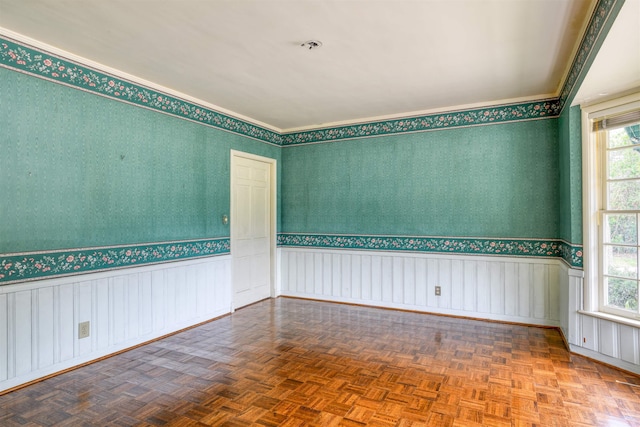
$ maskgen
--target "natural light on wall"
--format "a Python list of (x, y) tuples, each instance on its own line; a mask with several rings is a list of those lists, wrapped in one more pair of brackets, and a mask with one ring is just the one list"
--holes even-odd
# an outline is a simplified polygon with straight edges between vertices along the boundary
[(640, 278), (639, 274), (640, 256), (640, 100), (640, 94), (586, 108), (587, 124), (590, 128), (585, 166), (589, 178), (585, 181), (586, 219), (586, 243), (591, 250), (585, 265), (586, 277), (585, 301), (591, 301), (589, 309), (633, 319), (640, 319)]

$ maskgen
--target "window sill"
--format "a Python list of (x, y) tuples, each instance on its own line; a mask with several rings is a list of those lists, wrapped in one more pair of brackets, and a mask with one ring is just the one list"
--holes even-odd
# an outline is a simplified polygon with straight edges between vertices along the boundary
[(578, 310), (579, 314), (585, 315), (597, 318), (614, 322), (628, 326), (634, 327), (636, 328), (640, 328), (640, 320), (637, 320), (602, 312), (596, 312), (590, 311)]

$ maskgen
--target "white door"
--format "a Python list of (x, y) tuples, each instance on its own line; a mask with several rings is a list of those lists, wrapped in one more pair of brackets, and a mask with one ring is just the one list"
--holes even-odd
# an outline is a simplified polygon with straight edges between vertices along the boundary
[(237, 308), (271, 297), (271, 245), (272, 239), (271, 220), (271, 165), (274, 160), (232, 151), (231, 158), (231, 241), (233, 294), (233, 309)]

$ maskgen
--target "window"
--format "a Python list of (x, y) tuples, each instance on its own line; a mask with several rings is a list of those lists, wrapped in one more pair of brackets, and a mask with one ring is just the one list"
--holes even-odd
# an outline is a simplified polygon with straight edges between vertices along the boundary
[(640, 119), (638, 123), (623, 127), (599, 131), (602, 149), (601, 156), (602, 165), (601, 169), (602, 209), (600, 244), (601, 250), (602, 310), (624, 315), (639, 315), (639, 293), (638, 260), (639, 250), (638, 227), (640, 220)]
[(589, 176), (586, 181), (590, 194), (587, 200), (591, 205), (589, 209), (585, 246), (590, 248), (589, 269), (585, 264), (586, 280), (592, 284), (593, 296), (592, 309), (602, 312), (634, 319), (640, 319), (640, 110), (640, 101), (628, 102), (628, 97), (618, 103), (610, 102), (598, 109), (591, 108), (588, 117), (590, 154), (587, 159), (591, 159), (591, 165), (586, 165)]

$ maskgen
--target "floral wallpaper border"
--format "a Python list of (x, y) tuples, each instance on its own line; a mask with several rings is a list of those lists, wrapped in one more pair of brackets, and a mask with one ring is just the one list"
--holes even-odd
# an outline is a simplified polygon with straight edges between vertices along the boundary
[(284, 134), (282, 136), (282, 145), (285, 146), (385, 135), (436, 130), (451, 128), (537, 119), (557, 117), (560, 113), (559, 103), (557, 99), (551, 99), (531, 102), (489, 107), (484, 108), (449, 112), (437, 114), (352, 125)]
[(406, 118), (294, 133), (280, 134), (186, 101), (93, 69), (9, 39), (0, 36), (0, 66), (16, 70), (110, 98), (158, 111), (281, 146), (413, 132), (495, 123), (556, 117), (560, 114), (558, 99), (534, 101), (530, 102)]
[(574, 268), (583, 269), (583, 246), (561, 241), (561, 250), (562, 252), (561, 257), (570, 267)]
[(423, 131), (557, 117), (571, 99), (595, 53), (595, 48), (604, 38), (607, 26), (612, 23), (625, 0), (598, 0), (558, 98), (427, 115), (329, 128), (281, 134), (226, 115), (196, 104), (174, 97), (90, 68), (0, 36), (0, 66), (50, 80), (113, 99), (133, 104), (277, 145), (285, 146)]
[(178, 98), (87, 67), (49, 53), (27, 46), (0, 36), (0, 66), (50, 80), (109, 98), (143, 107), (246, 136), (277, 145), (281, 145), (281, 135), (278, 133)]
[(372, 236), (280, 233), (278, 237), (278, 247), (301, 247), (364, 250), (397, 251), (404, 251), (430, 253), (443, 253), (510, 256), (561, 258), (572, 267), (582, 268), (582, 246), (575, 245), (556, 239), (510, 239), (429, 237), (399, 236)]
[[(128, 245), (109, 247), (87, 248), (13, 254), (0, 254), (0, 285), (4, 285), (40, 279), (87, 273), (134, 266), (202, 257), (230, 254), (230, 239), (225, 237), (212, 239)], [(372, 236), (278, 233), (276, 244), (280, 247), (299, 247), (434, 253), (442, 253), (560, 258), (573, 268), (582, 268), (583, 264), (582, 246), (555, 239), (506, 239), (391, 236)]]
[(4, 285), (31, 280), (76, 274), (155, 263), (226, 254), (230, 253), (230, 239), (225, 237), (213, 239), (129, 245), (112, 247), (59, 250), (47, 252), (35, 252), (19, 254), (0, 254), (0, 285)]
[(561, 112), (565, 105), (570, 104), (580, 84), (584, 78), (583, 73), (587, 71), (589, 66), (597, 53), (597, 49), (593, 49), (603, 41), (608, 31), (602, 31), (612, 24), (616, 17), (625, 0), (599, 0), (596, 5), (572, 63), (570, 70), (565, 80), (559, 95), (559, 108)]

